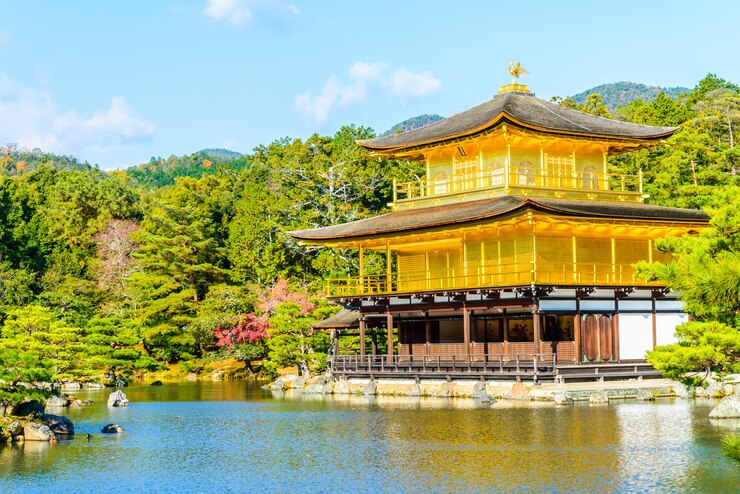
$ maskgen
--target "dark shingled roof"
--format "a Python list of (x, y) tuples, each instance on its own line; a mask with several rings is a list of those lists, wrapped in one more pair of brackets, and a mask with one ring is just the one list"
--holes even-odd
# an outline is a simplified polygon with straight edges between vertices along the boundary
[(330, 317), (324, 320), (312, 324), (312, 327), (316, 329), (342, 329), (359, 327), (359, 321), (360, 317), (359, 310), (355, 310), (343, 308), (342, 310)]
[(509, 215), (528, 208), (557, 215), (620, 219), (635, 219), (680, 222), (707, 222), (708, 218), (704, 211), (649, 205), (636, 203), (606, 202), (548, 199), (543, 198), (531, 199), (505, 196), (496, 198), (424, 208), (397, 211), (374, 217), (348, 223), (321, 228), (289, 232), (292, 237), (307, 241), (338, 240), (346, 238), (356, 238), (384, 234), (399, 233), (415, 230), (481, 221)]
[(386, 137), (357, 141), (361, 146), (374, 150), (397, 150), (420, 145), (440, 142), (450, 139), (472, 135), (490, 128), (503, 121), (547, 132), (644, 140), (665, 138), (673, 134), (679, 128), (675, 127), (660, 127), (636, 124), (600, 117), (575, 110), (536, 98), (530, 93), (519, 93), (512, 92), (497, 95), (485, 103), (432, 124), (410, 131)]

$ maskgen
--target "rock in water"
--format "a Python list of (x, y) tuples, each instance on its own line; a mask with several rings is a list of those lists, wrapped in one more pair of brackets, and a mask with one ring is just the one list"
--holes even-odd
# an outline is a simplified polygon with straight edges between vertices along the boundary
[(41, 417), (44, 422), (54, 434), (69, 435), (74, 435), (74, 424), (68, 417), (50, 414), (45, 414)]
[(103, 427), (103, 428), (101, 432), (105, 434), (113, 434), (122, 433), (126, 431), (119, 425), (117, 424), (108, 424)]
[(276, 379), (278, 380), (275, 380), (271, 387), (272, 391), (284, 391), (285, 389), (285, 385), (284, 381), (280, 378)]
[(340, 395), (341, 394), (350, 394), (350, 384), (347, 380), (343, 379), (341, 379), (335, 383), (334, 390), (334, 394)]
[(43, 424), (33, 423), (29, 423), (23, 429), (25, 441), (47, 441), (54, 440), (55, 436), (47, 425)]
[(51, 408), (61, 408), (69, 406), (69, 402), (66, 398), (59, 396), (50, 396), (46, 403), (46, 407)]
[(575, 403), (574, 402), (573, 398), (563, 393), (561, 393), (554, 396), (554, 403), (558, 405), (572, 405)]
[(297, 378), (291, 383), (290, 388), (290, 389), (295, 390), (303, 390), (306, 384), (306, 380), (302, 378)]
[(598, 391), (596, 392), (592, 392), (589, 396), (589, 402), (592, 404), (609, 404), (609, 398), (606, 392), (602, 391)]
[(163, 386), (163, 382), (159, 380), (153, 382), (149, 385), (154, 386)]
[(485, 381), (479, 381), (475, 383), (472, 394), (472, 398), (480, 399), (487, 396), (487, 390)]
[(714, 419), (736, 418), (740, 418), (740, 395), (732, 395), (722, 399), (716, 407), (709, 413), (709, 418)]
[(121, 390), (117, 390), (109, 395), (108, 402), (108, 407), (124, 407), (128, 405), (129, 401), (126, 396)]

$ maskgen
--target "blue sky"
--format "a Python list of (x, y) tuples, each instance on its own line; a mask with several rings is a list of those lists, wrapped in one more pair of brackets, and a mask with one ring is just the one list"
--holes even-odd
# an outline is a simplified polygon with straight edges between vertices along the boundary
[(150, 157), (187, 154), (206, 147), (224, 147), (243, 152), (285, 136), (305, 138), (314, 133), (331, 134), (345, 124), (367, 125), (381, 132), (400, 121), (425, 112), (448, 116), (489, 99), (509, 78), (506, 69), (510, 60), (518, 60), (530, 72), (524, 81), (539, 97), (568, 96), (605, 82), (632, 81), (653, 85), (693, 87), (709, 71), (740, 84), (740, 66), (738, 62), (740, 3), (683, 1), (537, 2), (377, 1), (373, 2), (261, 0), (2, 1), (0, 11), (0, 142), (76, 156), (107, 169), (125, 167), (148, 161)]

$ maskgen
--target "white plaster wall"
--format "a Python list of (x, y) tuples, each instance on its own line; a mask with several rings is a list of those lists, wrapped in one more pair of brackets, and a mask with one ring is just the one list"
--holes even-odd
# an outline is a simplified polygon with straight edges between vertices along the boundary
[(540, 300), (539, 306), (541, 310), (576, 310), (576, 305), (575, 300)]
[(679, 300), (656, 300), (656, 310), (676, 310), (681, 311), (684, 307), (683, 301)]
[[(674, 343), (676, 342), (675, 331), (676, 326), (688, 321), (688, 314), (656, 314), (656, 341), (657, 345), (664, 345)], [(620, 326), (620, 333), (621, 331), (621, 324)]]
[(619, 300), (619, 310), (643, 310), (652, 311), (652, 302), (649, 300)]
[(613, 300), (580, 300), (580, 306), (581, 310), (592, 311), (600, 310), (609, 311), (614, 311), (615, 305)]
[(652, 320), (650, 314), (619, 314), (619, 343), (620, 359), (645, 359), (645, 351), (653, 349), (652, 340)]

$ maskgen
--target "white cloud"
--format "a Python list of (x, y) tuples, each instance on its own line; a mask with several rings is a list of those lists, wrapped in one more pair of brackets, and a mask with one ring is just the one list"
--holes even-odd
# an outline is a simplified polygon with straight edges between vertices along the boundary
[(112, 98), (109, 108), (96, 111), (92, 116), (85, 118), (73, 111), (62, 112), (57, 108), (48, 92), (19, 85), (6, 76), (0, 76), (0, 115), (4, 115), (0, 122), (0, 142), (12, 142), (26, 148), (40, 148), (46, 151), (78, 155), (88, 152), (97, 152), (120, 150), (134, 142), (150, 138), (155, 133), (155, 124), (140, 118), (121, 96)]
[(435, 92), (440, 89), (442, 83), (429, 72), (414, 73), (405, 68), (399, 68), (391, 75), (387, 76), (388, 68), (386, 64), (375, 62), (363, 62), (357, 61), (349, 69), (350, 82), (344, 85), (335, 75), (328, 78), (319, 94), (314, 95), (310, 90), (298, 95), (295, 102), (297, 110), (306, 115), (319, 124), (325, 123), (332, 112), (338, 108), (344, 108), (356, 103), (364, 101), (376, 92), (385, 92), (389, 90), (394, 95), (401, 97), (418, 97)]
[(404, 68), (400, 68), (394, 74), (392, 78), (392, 83), (393, 91), (398, 95), (418, 97), (435, 92), (441, 88), (441, 82), (437, 79), (428, 71), (417, 73), (413, 73)]
[(272, 15), (277, 14), (289, 14), (297, 16), (301, 13), (298, 7), (292, 4), (286, 3), (281, 0), (208, 0), (203, 12), (205, 16), (218, 21), (223, 21), (238, 27), (244, 26), (250, 23), (253, 19), (258, 11), (263, 11)]

